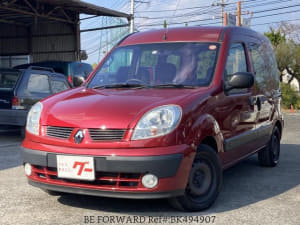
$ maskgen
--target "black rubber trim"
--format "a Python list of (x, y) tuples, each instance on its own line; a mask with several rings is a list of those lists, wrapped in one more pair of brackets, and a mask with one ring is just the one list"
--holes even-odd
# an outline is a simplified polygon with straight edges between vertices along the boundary
[(225, 152), (230, 151), (256, 140), (263, 137), (267, 138), (270, 137), (272, 130), (272, 126), (271, 124), (269, 125), (263, 126), (255, 130), (252, 130), (239, 135), (235, 136), (224, 141), (224, 150)]
[[(113, 156), (101, 157), (93, 156), (95, 161), (95, 170), (102, 172), (131, 173), (151, 173), (155, 175), (159, 178), (162, 178), (175, 176), (178, 169), (182, 160), (183, 156), (182, 154), (175, 154), (171, 155), (154, 156), (136, 157), (129, 157)], [(27, 162), (34, 165), (53, 167), (57, 167), (56, 154), (42, 151), (28, 149), (22, 148), (21, 150), (24, 164)]]
[(34, 165), (47, 166), (47, 152), (41, 151), (35, 151), (24, 148), (21, 147), (21, 156), (24, 163), (29, 163)]
[(50, 184), (42, 183), (33, 181), (29, 179), (28, 182), (30, 185), (43, 189), (61, 192), (78, 194), (87, 195), (97, 196), (108, 197), (121, 198), (142, 199), (151, 199), (168, 198), (182, 195), (184, 194), (184, 190), (178, 190), (167, 192), (123, 192), (101, 191), (97, 190), (82, 188), (70, 187), (54, 185)]

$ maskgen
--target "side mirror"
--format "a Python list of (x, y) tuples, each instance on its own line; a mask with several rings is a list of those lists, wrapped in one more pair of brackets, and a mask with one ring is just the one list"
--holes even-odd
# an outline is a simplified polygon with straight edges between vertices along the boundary
[(84, 83), (85, 79), (83, 76), (77, 75), (73, 77), (73, 83), (74, 87), (77, 87)]
[(225, 83), (225, 90), (228, 91), (233, 90), (231, 89), (236, 89), (249, 88), (253, 86), (254, 82), (254, 77), (253, 73), (247, 72), (237, 72), (231, 76), (230, 80)]

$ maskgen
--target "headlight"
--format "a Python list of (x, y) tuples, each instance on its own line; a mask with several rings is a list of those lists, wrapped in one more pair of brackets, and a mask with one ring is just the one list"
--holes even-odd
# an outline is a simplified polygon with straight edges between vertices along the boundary
[(147, 112), (140, 120), (136, 126), (133, 133), (132, 140), (137, 140), (151, 138), (160, 136), (165, 135), (173, 131), (176, 127), (180, 121), (182, 113), (181, 109), (179, 106), (173, 105), (164, 105), (166, 106), (161, 106), (153, 109)]
[(39, 103), (34, 104), (31, 108), (28, 114), (27, 118), (27, 122), (26, 127), (27, 131), (33, 134), (38, 135), (39, 135), (39, 130), (40, 124), (39, 124), (41, 112), (42, 112), (43, 106), (41, 102), (37, 102)]

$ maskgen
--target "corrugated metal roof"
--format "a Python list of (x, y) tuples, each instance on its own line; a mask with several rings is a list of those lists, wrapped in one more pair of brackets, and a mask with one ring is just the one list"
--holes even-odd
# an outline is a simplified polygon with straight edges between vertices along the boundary
[(130, 15), (125, 13), (113, 10), (88, 3), (78, 0), (38, 0), (38, 1), (57, 6), (61, 6), (65, 9), (73, 11), (80, 13), (93, 15), (104, 16), (121, 17), (130, 18)]
[(37, 20), (42, 21), (55, 21), (67, 23), (77, 24), (79, 19), (78, 14), (86, 14), (100, 16), (121, 17), (125, 18), (130, 19), (130, 15), (125, 13), (116, 11), (84, 2), (77, 0), (15, 0), (13, 1), (0, 1), (0, 23), (12, 24), (16, 25), (25, 26), (29, 26), (32, 24), (37, 23)]

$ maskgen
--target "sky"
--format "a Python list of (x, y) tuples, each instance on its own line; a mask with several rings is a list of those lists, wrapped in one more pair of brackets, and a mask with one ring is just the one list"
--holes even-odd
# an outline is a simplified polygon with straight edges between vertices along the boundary
[[(208, 26), (221, 26), (221, 7), (217, 4), (222, 0), (136, 0), (135, 5), (135, 30), (140, 31), (162, 28), (165, 19), (169, 27), (182, 26), (193, 26), (201, 25)], [(300, 0), (245, 0), (241, 2), (243, 19), (250, 19), (251, 28), (259, 32), (263, 33), (270, 30), (270, 27), (277, 28), (281, 21), (285, 21), (291, 23), (300, 24)], [(87, 51), (88, 55), (87, 63), (98, 63), (105, 54), (113, 45), (120, 38), (128, 32), (128, 28), (118, 28), (109, 30), (88, 32), (82, 33), (81, 38), (81, 49)], [(130, 0), (85, 0), (83, 1), (104, 7), (130, 14)], [(104, 17), (98, 17), (90, 19), (81, 20), (81, 30), (123, 23), (128, 21), (123, 19), (119, 20)], [(236, 14), (237, 0), (224, 0), (225, 6), (224, 11), (232, 14)], [(81, 19), (87, 16), (82, 15)]]

